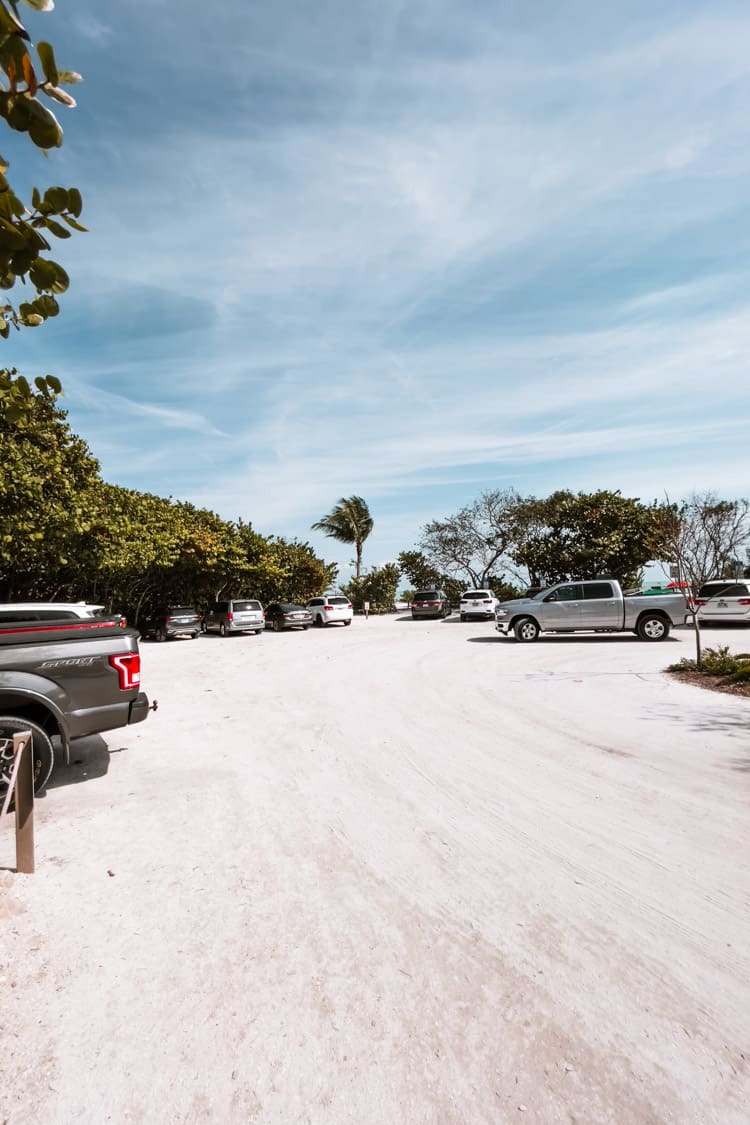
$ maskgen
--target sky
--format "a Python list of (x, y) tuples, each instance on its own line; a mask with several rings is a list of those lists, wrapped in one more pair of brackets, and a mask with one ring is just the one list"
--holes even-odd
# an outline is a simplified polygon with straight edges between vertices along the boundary
[(449, 515), (491, 488), (513, 488), (525, 496), (612, 488), (646, 501), (712, 490), (727, 498), (750, 495), (750, 178), (750, 7), (745, 3), (635, 0), (619, 5), (569, 0), (263, 0), (253, 2), (59, 0), (52, 14), (23, 13), (32, 37), (53, 42), (59, 66), (83, 73), (74, 111), (58, 107), (65, 145), (44, 157), (23, 136), (5, 134), (2, 148), (17, 193), (56, 184), (80, 187), (88, 231), (54, 247), (71, 278), (59, 318), (4, 342), (5, 362), (29, 376), (52, 373), (62, 379), (71, 428), (87, 440), (108, 482), (196, 503), (266, 533), (300, 538), (347, 573), (353, 550), (309, 529), (343, 496), (362, 495), (375, 518), (364, 566), (382, 565), (415, 545), (426, 522)]

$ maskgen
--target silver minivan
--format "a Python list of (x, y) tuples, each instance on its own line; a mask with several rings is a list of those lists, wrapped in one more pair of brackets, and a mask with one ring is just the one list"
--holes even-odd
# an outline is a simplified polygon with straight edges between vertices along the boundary
[(255, 599), (229, 599), (215, 602), (209, 607), (203, 618), (202, 625), (202, 632), (218, 631), (222, 638), (237, 633), (252, 632), (259, 635), (265, 627), (265, 614), (261, 602)]

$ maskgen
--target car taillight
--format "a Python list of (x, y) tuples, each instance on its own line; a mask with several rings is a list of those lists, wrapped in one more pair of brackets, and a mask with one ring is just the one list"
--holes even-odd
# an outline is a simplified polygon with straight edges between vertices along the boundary
[(745, 606), (750, 605), (750, 598), (741, 598), (739, 599), (738, 600), (738, 604), (741, 605)]
[(233, 619), (233, 615), (232, 611), (227, 613), (227, 619), (230, 623)]
[(695, 606), (698, 607), (702, 606), (706, 604), (707, 604), (707, 599), (697, 598), (696, 598), (694, 602)]
[(331, 611), (335, 608), (331, 605), (325, 605), (323, 608), (327, 611)]
[(353, 607), (351, 603), (349, 603), (346, 608), (351, 609), (349, 610), (353, 609)]
[(120, 691), (131, 690), (139, 686), (141, 681), (140, 670), (140, 653), (128, 653), (127, 654), (113, 655), (109, 656), (109, 663), (118, 673)]

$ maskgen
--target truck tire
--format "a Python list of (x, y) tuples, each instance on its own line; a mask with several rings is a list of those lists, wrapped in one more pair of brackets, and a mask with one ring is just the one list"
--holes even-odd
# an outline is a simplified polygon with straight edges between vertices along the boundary
[[(44, 788), (52, 772), (54, 764), (54, 752), (50, 738), (42, 728), (28, 719), (9, 716), (0, 716), (0, 739), (12, 739), (13, 734), (25, 731), (31, 731), (34, 774), (34, 790), (37, 794)], [(6, 773), (6, 764), (9, 770), (13, 742), (2, 757), (2, 774)], [(0, 779), (0, 805), (7, 790), (7, 783)]]
[(524, 617), (515, 622), (514, 629), (514, 634), (517, 641), (527, 643), (533, 642), (538, 639), (540, 632), (539, 626), (534, 619), (528, 617)]
[(670, 624), (665, 618), (657, 614), (645, 614), (638, 620), (637, 633), (640, 639), (647, 641), (660, 641), (668, 638), (670, 631)]

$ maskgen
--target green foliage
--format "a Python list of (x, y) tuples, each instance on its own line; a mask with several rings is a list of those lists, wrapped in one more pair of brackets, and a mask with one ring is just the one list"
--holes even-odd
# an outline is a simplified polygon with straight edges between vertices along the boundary
[(535, 586), (543, 575), (548, 584), (574, 577), (588, 579), (607, 573), (626, 586), (636, 585), (641, 567), (653, 557), (653, 537), (657, 514), (657, 506), (644, 506), (639, 500), (622, 497), (619, 492), (601, 491), (592, 494), (557, 491), (545, 500), (531, 500), (524, 502), (520, 516), (527, 529), (524, 539), (510, 553), (515, 562), (527, 568)]
[(3, 516), (0, 531), (0, 600), (54, 597), (79, 558), (87, 558), (92, 516), (91, 491), (98, 483), (98, 463), (82, 440), (72, 433), (66, 421), (66, 414), (55, 405), (54, 392), (46, 385), (35, 393), (29, 388), (22, 417), (13, 423), (5, 413), (0, 444), (0, 510)]
[(728, 645), (721, 645), (715, 648), (706, 648), (703, 652), (700, 667), (696, 659), (684, 658), (677, 663), (669, 666), (668, 671), (700, 671), (706, 675), (718, 675), (729, 676), (740, 681), (750, 678), (750, 654), (733, 654), (730, 650)]
[(424, 552), (416, 550), (401, 551), (398, 557), (398, 563), (401, 573), (406, 576), (416, 591), (440, 584), (440, 573), (428, 560)]
[(4, 432), (6, 427), (20, 422), (28, 412), (33, 410), (36, 398), (41, 397), (53, 405), (61, 391), (60, 381), (52, 375), (36, 378), (32, 387), (27, 380), (14, 369), (0, 369), (0, 433)]
[[(73, 231), (86, 231), (79, 220), (82, 209), (81, 194), (76, 188), (50, 187), (42, 193), (34, 187), (30, 205), (18, 199), (6, 176), (9, 164), (0, 157), (0, 289), (11, 290), (18, 280), (31, 282), (37, 295), (15, 307), (9, 300), (0, 304), (0, 336), (7, 338), (11, 327), (35, 327), (58, 315), (59, 307), (56, 298), (68, 289), (69, 279), (64, 269), (47, 254), (53, 249), (50, 238), (67, 240)], [(34, 58), (29, 34), (18, 18), (18, 4), (12, 0), (0, 0), (0, 115), (12, 130), (27, 134), (34, 145), (43, 150), (61, 147), (64, 133), (47, 101), (73, 108), (76, 102), (62, 87), (80, 81), (80, 74), (59, 69), (52, 46), (44, 41), (38, 44)], [(27, 6), (39, 12), (51, 11), (54, 5), (50, 0), (24, 0)]]
[(373, 530), (374, 522), (366, 502), (360, 496), (352, 496), (348, 498), (341, 498), (331, 512), (320, 520), (311, 525), (311, 529), (323, 531), (325, 535), (340, 542), (354, 544), (356, 549), (355, 576), (360, 577), (363, 544)]
[(274, 536), (267, 540), (255, 570), (250, 572), (250, 587), (265, 604), (277, 600), (303, 603), (327, 589), (335, 581), (338, 570), (337, 564), (327, 564), (317, 557), (309, 544)]
[[(223, 594), (256, 596), (267, 602), (275, 599), (305, 600), (327, 588), (334, 581), (338, 568), (318, 558), (309, 545), (256, 534), (250, 524), (228, 522), (211, 512), (192, 505), (108, 484), (99, 479), (98, 464), (83, 441), (71, 432), (64, 412), (55, 405), (56, 381), (39, 380), (41, 387), (22, 386), (24, 405), (17, 418), (6, 408), (0, 444), (0, 600), (50, 599), (99, 601), (122, 611), (136, 622), (145, 607), (182, 600), (202, 608)], [(9, 371), (5, 385), (0, 380), (0, 409), (4, 385), (11, 405), (13, 392), (22, 380)]]
[(395, 604), (397, 587), (400, 574), (399, 566), (393, 563), (388, 563), (379, 568), (373, 568), (359, 578), (355, 578), (342, 587), (342, 592), (351, 602), (356, 612), (363, 612), (365, 602), (369, 602), (371, 613), (375, 614), (391, 612)]

